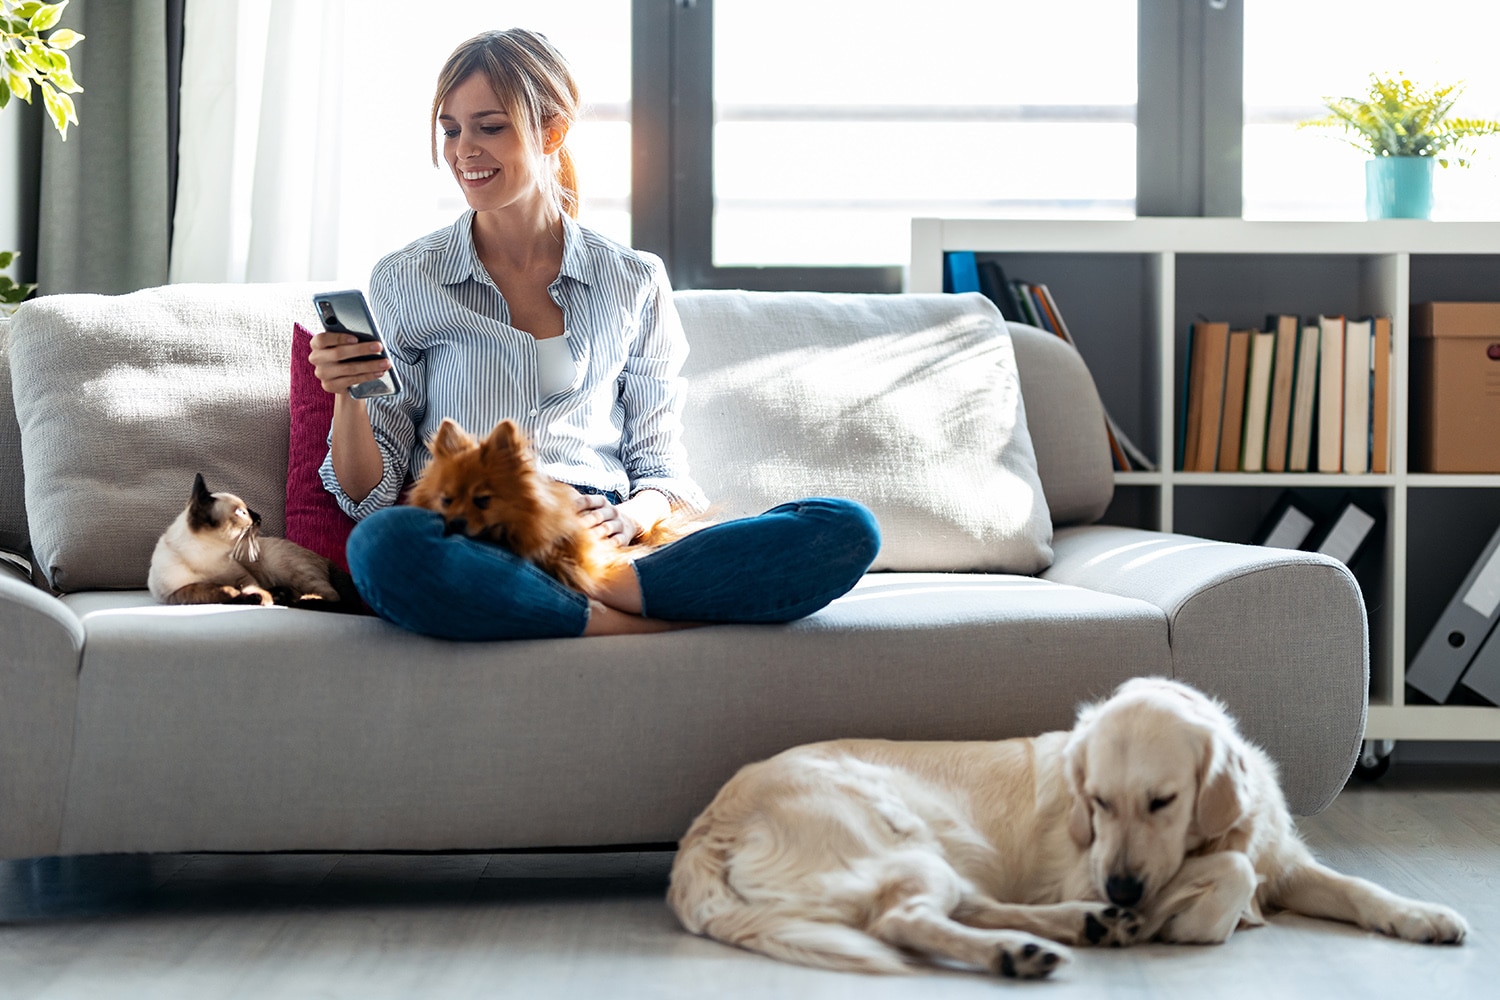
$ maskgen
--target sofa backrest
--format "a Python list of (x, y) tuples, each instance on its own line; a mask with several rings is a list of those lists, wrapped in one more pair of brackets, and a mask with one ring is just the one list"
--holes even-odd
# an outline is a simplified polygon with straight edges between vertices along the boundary
[(20, 432), (13, 405), (9, 356), (9, 320), (0, 320), (0, 550), (24, 554), (29, 551), (29, 535), (24, 502), (24, 478), (21, 465)]
[[(12, 320), (8, 342), (0, 325), (0, 548), (25, 552), (30, 537), (38, 563), (58, 589), (141, 586), (155, 537), (184, 505), (193, 471), (203, 471), (211, 487), (241, 491), (263, 515), (267, 532), (282, 532), (288, 429), (288, 373), (292, 323), (313, 323), (309, 285), (213, 286), (184, 285), (150, 289), (124, 296), (59, 295), (32, 300)], [(1011, 324), (1010, 332), (1036, 465), (1053, 524), (1087, 522), (1099, 518), (1112, 496), (1112, 477), (1102, 409), (1092, 381), (1078, 354), (1052, 334)], [(694, 337), (691, 306), (683, 310), (690, 345)], [(678, 302), (715, 293), (684, 292)], [(986, 301), (959, 309), (991, 310)]]
[(1055, 525), (1088, 524), (1101, 518), (1113, 498), (1114, 479), (1103, 405), (1087, 366), (1074, 348), (1050, 332), (1019, 323), (1006, 324), (1013, 339), (1038, 468)]

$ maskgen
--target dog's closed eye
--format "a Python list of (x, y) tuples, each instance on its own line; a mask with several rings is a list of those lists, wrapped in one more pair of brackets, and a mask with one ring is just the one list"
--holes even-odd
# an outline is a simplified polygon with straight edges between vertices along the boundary
[(488, 508), (491, 500), (491, 495), (475, 495), (471, 500), (473, 506), (480, 510), (484, 510)]
[(1173, 803), (1177, 797), (1175, 794), (1165, 796), (1152, 798), (1149, 803), (1149, 811), (1155, 814)]

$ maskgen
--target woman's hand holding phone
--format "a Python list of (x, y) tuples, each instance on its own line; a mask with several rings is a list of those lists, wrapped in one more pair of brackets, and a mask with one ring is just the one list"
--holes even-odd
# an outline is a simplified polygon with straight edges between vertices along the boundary
[(346, 393), (350, 387), (374, 380), (392, 367), (389, 359), (380, 357), (382, 345), (375, 341), (362, 341), (351, 334), (324, 331), (312, 336), (309, 360), (324, 390), (335, 395)]

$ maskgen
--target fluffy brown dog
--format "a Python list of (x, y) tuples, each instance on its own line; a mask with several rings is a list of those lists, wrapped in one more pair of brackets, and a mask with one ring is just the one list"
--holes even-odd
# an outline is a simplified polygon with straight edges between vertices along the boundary
[(791, 962), (868, 973), (912, 972), (912, 960), (948, 960), (1023, 979), (1046, 976), (1069, 960), (1065, 944), (1126, 945), (1145, 940), (1217, 944), (1276, 908), (1341, 921), (1415, 942), (1459, 943), (1466, 923), (1448, 907), (1398, 896), (1365, 880), (1336, 873), (1315, 860), (1297, 834), (1268, 756), (1243, 738), (1221, 704), (1178, 682), (1143, 677), (1126, 683), (1107, 701), (1081, 709), (1074, 730), (988, 743), (845, 740), (797, 747), (739, 771), (688, 829), (673, 867), (668, 900), (686, 929)]
[(544, 570), (565, 585), (593, 597), (599, 597), (601, 584), (623, 565), (689, 532), (695, 525), (685, 520), (671, 519), (631, 545), (623, 546), (601, 537), (578, 516), (576, 491), (540, 472), (526, 436), (512, 420), (501, 420), (481, 442), (450, 419), (445, 418), (428, 443), (432, 459), (412, 488), (409, 503), (442, 514), (450, 531), (496, 542)]

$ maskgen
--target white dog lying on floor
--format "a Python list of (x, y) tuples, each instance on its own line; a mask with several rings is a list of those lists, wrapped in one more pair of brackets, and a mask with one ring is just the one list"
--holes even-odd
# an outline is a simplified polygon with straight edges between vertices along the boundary
[(1146, 940), (1219, 944), (1239, 926), (1261, 925), (1263, 911), (1279, 909), (1338, 920), (1416, 942), (1459, 943), (1467, 932), (1464, 920), (1448, 907), (1403, 898), (1364, 880), (1338, 874), (1315, 861), (1295, 831), (1270, 758), (1243, 738), (1221, 705), (1179, 682), (1145, 677), (1127, 682), (1106, 702), (1081, 708), (1074, 730), (991, 743), (842, 740), (794, 748), (738, 772), (689, 828), (673, 866), (668, 901), (687, 930), (791, 962), (875, 974), (913, 971), (909, 960), (948, 960), (1017, 978), (1045, 977), (1071, 958), (1063, 944), (1123, 945)]

